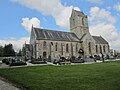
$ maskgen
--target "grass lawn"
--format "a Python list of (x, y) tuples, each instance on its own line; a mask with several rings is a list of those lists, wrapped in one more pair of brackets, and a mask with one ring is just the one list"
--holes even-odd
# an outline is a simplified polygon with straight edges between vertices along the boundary
[(74, 65), (56, 66), (49, 65), (43, 66), (25, 67), (4, 69), (0, 69), (0, 76), (5, 78), (16, 84), (21, 85), (29, 90), (120, 90), (120, 61), (113, 61), (111, 62), (102, 63), (90, 64)]

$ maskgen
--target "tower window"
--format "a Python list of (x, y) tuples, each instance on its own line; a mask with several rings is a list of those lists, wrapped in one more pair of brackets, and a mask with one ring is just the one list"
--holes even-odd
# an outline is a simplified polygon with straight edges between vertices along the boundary
[(75, 25), (75, 19), (73, 19), (73, 25)]
[(82, 25), (84, 25), (84, 18), (82, 18)]

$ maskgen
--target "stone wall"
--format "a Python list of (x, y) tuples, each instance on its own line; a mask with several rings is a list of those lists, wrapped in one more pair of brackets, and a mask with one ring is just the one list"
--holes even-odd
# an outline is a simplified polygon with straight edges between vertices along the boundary
[[(50, 55), (52, 57), (50, 58), (57, 59), (59, 58), (59, 56), (69, 57), (73, 56), (78, 57), (79, 56), (78, 52), (81, 47), (81, 43), (77, 42), (73, 42), (61, 41), (57, 41), (43, 40), (37, 40), (36, 43), (36, 58), (38, 58), (40, 56), (44, 57), (43, 56), (44, 51), (46, 53), (46, 57), (47, 59)], [(66, 45), (68, 44), (68, 50), (66, 50), (67, 45), (66, 47)], [(46, 43), (46, 46), (43, 44)], [(57, 47), (57, 51), (56, 48)], [(57, 43), (57, 46), (56, 45)]]
[[(107, 44), (96, 44), (97, 46), (96, 48), (95, 46), (96, 55), (101, 55), (101, 53), (105, 55), (109, 55), (109, 51), (110, 53), (109, 49), (109, 45)], [(100, 49), (101, 47), (101, 51)], [(97, 51), (96, 49), (97, 48)]]

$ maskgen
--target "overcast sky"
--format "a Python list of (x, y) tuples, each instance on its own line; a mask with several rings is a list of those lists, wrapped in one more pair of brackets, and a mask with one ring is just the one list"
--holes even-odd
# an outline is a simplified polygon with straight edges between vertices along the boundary
[(118, 0), (1, 0), (0, 3), (0, 45), (11, 43), (13, 44), (15, 49), (17, 50), (21, 48), (23, 43), (25, 43), (25, 40), (28, 44), (29, 42), (29, 40), (32, 23), (34, 27), (36, 27), (43, 28), (52, 30), (65, 31), (69, 32), (69, 18), (71, 14), (72, 8), (73, 8), (77, 10), (82, 11), (89, 17), (89, 30), (92, 35), (96, 36), (100, 36), (100, 35), (106, 39), (110, 44), (110, 47), (117, 50), (120, 50), (120, 1)]

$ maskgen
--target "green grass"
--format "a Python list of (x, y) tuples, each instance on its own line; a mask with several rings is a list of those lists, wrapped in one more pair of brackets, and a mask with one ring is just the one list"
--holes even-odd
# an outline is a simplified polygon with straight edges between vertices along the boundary
[(42, 66), (28, 67), (14, 68), (0, 69), (0, 76), (1, 76), (17, 84), (21, 85), (29, 90), (120, 90), (120, 61), (113, 61), (115, 62), (100, 63), (85, 65), (75, 65), (57, 66), (48, 65), (46, 66)]

